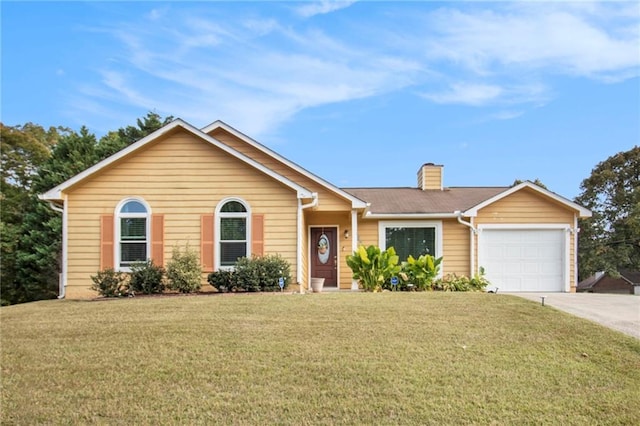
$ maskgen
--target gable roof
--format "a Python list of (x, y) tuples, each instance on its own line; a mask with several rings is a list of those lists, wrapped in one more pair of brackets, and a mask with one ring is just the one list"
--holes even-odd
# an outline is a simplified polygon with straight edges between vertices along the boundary
[(624, 270), (625, 271), (620, 271), (621, 276), (625, 279), (630, 283), (634, 285), (640, 285), (640, 271), (636, 271)]
[[(577, 289), (589, 289), (593, 287), (600, 281), (605, 277), (610, 276), (607, 272), (598, 272), (597, 273), (581, 281), (577, 284)], [(618, 279), (628, 283), (633, 286), (640, 286), (640, 271), (621, 270), (623, 271), (619, 271), (620, 277), (616, 279)]]
[(352, 203), (352, 208), (367, 208), (366, 202), (323, 179), (275, 152), (248, 136), (222, 121), (218, 120), (201, 129), (201, 131), (207, 134), (217, 129), (222, 129), (230, 133), (256, 149), (260, 151), (315, 182), (321, 186)]
[(423, 190), (419, 188), (402, 187), (396, 188), (344, 188), (344, 190), (368, 202), (370, 206), (367, 212), (368, 217), (387, 215), (387, 216), (400, 215), (407, 217), (439, 217), (448, 216), (455, 217), (454, 212), (467, 210), (478, 204), (503, 192), (509, 188), (505, 187), (452, 187), (441, 190)]
[(371, 204), (367, 211), (365, 217), (386, 217), (399, 216), (409, 218), (448, 217), (457, 217), (457, 212), (461, 212), (464, 217), (476, 217), (479, 210), (507, 196), (525, 188), (529, 188), (563, 205), (569, 209), (577, 211), (580, 217), (591, 217), (591, 211), (565, 198), (538, 186), (531, 182), (527, 181), (512, 187), (451, 187), (442, 189), (424, 190), (417, 188), (345, 188), (344, 190)]
[(134, 143), (60, 184), (43, 194), (39, 195), (39, 198), (51, 201), (62, 200), (62, 192), (76, 184), (88, 178), (121, 159), (129, 155), (162, 136), (179, 128), (183, 129), (249, 165), (296, 191), (298, 198), (312, 198), (313, 194), (311, 191), (233, 149), (180, 119), (177, 119), (172, 122)]
[(529, 188), (563, 205), (569, 209), (578, 212), (579, 217), (582, 218), (591, 217), (591, 211), (555, 193), (539, 186), (529, 181), (525, 181), (506, 190), (490, 198), (485, 200), (469, 209), (463, 211), (463, 215), (469, 217), (477, 216), (479, 210), (499, 200), (524, 188)]

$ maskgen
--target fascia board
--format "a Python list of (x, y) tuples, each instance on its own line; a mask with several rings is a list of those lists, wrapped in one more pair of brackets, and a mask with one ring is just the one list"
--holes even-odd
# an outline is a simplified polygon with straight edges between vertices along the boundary
[(540, 187), (528, 181), (525, 181), (502, 192), (490, 198), (463, 212), (463, 215), (467, 217), (473, 217), (477, 216), (479, 210), (497, 201), (526, 187), (531, 189), (560, 203), (573, 210), (578, 211), (580, 218), (587, 218), (592, 216), (591, 211), (555, 193)]
[(255, 140), (232, 127), (221, 120), (217, 120), (200, 130), (206, 134), (218, 128), (221, 128), (239, 138), (253, 147), (268, 155), (329, 190), (352, 202), (352, 208), (367, 208), (367, 203), (335, 186), (329, 182), (312, 173), (293, 162), (283, 157)]
[(454, 219), (458, 217), (455, 213), (411, 213), (403, 214), (395, 213), (383, 214), (379, 214), (368, 212), (363, 215), (363, 219), (396, 219), (400, 220), (404, 219), (408, 220), (431, 219)]
[(312, 198), (312, 192), (285, 177), (280, 175), (272, 170), (206, 134), (181, 119), (176, 119), (170, 123), (109, 157), (99, 162), (93, 166), (78, 174), (41, 195), (41, 199), (46, 200), (60, 200), (63, 191), (94, 174), (163, 135), (173, 130), (178, 127), (182, 128), (251, 166), (289, 187), (297, 192), (297, 198)]

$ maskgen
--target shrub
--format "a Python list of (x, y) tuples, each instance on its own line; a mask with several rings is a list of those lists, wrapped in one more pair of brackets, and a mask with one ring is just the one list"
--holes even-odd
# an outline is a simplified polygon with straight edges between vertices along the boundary
[(239, 290), (238, 289), (236, 284), (234, 272), (230, 270), (219, 270), (209, 274), (207, 278), (207, 282), (221, 292), (230, 292)]
[(480, 267), (480, 272), (471, 277), (463, 276), (458, 276), (455, 274), (451, 274), (436, 281), (434, 285), (434, 289), (444, 291), (482, 291), (491, 283), (484, 277), (485, 273), (484, 268)]
[(105, 268), (104, 270), (98, 271), (96, 275), (91, 276), (93, 283), (90, 289), (97, 291), (101, 296), (108, 297), (120, 297), (125, 291), (126, 275), (116, 271), (112, 268)]
[(434, 281), (438, 274), (441, 262), (442, 262), (442, 257), (436, 259), (430, 255), (422, 255), (415, 259), (410, 255), (406, 261), (402, 262), (402, 270), (400, 274), (401, 277), (404, 282), (402, 287), (406, 287), (409, 284), (413, 284), (413, 289), (421, 291), (433, 289)]
[(222, 292), (237, 291), (247, 291), (251, 292), (266, 291), (280, 291), (279, 278), (284, 278), (285, 289), (291, 282), (290, 266), (289, 262), (284, 259), (279, 254), (274, 255), (254, 256), (250, 258), (240, 258), (235, 264), (233, 270), (219, 270), (208, 275), (208, 282), (217, 289)]
[(174, 247), (171, 260), (167, 263), (166, 273), (168, 281), (168, 287), (173, 290), (176, 290), (182, 293), (190, 293), (198, 291), (201, 287), (201, 268), (198, 254), (187, 245), (183, 254), (178, 247)]
[(396, 254), (395, 249), (391, 247), (382, 252), (379, 247), (372, 245), (368, 247), (361, 246), (351, 255), (347, 255), (346, 262), (353, 272), (353, 279), (357, 279), (365, 291), (379, 291), (383, 288), (390, 288), (390, 279), (399, 273), (401, 269), (399, 265), (399, 258)]
[(165, 271), (162, 267), (154, 264), (152, 260), (149, 260), (145, 262), (139, 262), (132, 264), (129, 285), (129, 291), (140, 292), (140, 293), (149, 294), (162, 293), (165, 287), (163, 280)]
[(278, 282), (280, 277), (284, 278), (285, 282), (285, 288), (288, 286), (291, 280), (289, 263), (280, 256), (276, 254), (277, 255), (255, 256), (248, 258), (242, 258), (237, 261), (235, 267), (235, 282), (238, 287), (249, 292), (258, 291), (276, 291), (280, 289)]
[(277, 254), (273, 255), (268, 255), (254, 258), (260, 273), (260, 283), (261, 291), (280, 291), (279, 282), (280, 277), (284, 279), (284, 290), (288, 287), (291, 281), (290, 263)]

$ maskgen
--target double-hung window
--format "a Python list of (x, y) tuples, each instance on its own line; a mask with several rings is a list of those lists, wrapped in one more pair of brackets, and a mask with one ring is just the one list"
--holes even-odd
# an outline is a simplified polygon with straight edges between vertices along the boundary
[(249, 213), (248, 206), (242, 200), (236, 199), (231, 199), (222, 202), (217, 214), (218, 222), (218, 236), (219, 234), (218, 247), (219, 247), (217, 261), (219, 267), (232, 267), (239, 258), (246, 257), (249, 252)]
[(442, 256), (442, 223), (439, 221), (381, 221), (379, 224), (379, 246), (383, 249), (393, 247), (401, 260), (406, 260), (410, 255), (416, 258), (422, 255), (428, 254), (437, 258)]
[(120, 268), (129, 268), (133, 263), (146, 261), (149, 257), (149, 222), (150, 212), (143, 202), (136, 200), (126, 200), (119, 209), (116, 216), (117, 246), (117, 263)]

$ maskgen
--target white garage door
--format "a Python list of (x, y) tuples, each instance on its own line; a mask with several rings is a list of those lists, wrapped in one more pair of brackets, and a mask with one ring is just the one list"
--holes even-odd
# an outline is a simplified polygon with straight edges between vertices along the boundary
[(565, 251), (565, 231), (554, 229), (483, 229), (480, 234), (479, 245), (479, 266), (485, 267), (486, 277), (494, 287), (498, 287), (499, 291), (527, 292), (550, 291), (564, 291)]

